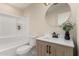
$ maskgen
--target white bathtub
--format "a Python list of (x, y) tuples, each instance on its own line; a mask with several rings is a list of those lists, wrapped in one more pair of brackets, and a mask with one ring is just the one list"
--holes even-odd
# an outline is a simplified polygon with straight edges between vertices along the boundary
[(16, 49), (20, 46), (28, 43), (28, 39), (26, 38), (19, 37), (19, 38), (14, 37), (2, 38), (1, 36), (0, 41), (0, 56), (12, 56), (16, 55)]

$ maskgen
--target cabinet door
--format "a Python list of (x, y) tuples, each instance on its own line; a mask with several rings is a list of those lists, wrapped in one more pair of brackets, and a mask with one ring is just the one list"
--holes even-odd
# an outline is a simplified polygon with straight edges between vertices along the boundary
[(44, 42), (42, 42), (42, 48), (41, 46), (42, 51), (40, 52), (42, 52), (42, 56), (48, 56), (49, 55), (48, 52), (48, 45)]
[(49, 56), (49, 44), (48, 43), (43, 41), (38, 40), (36, 41), (37, 43), (37, 54), (40, 56)]
[(64, 56), (65, 54), (65, 47), (61, 45), (56, 44), (55, 47), (56, 45), (56, 56)]
[[(48, 45), (48, 52), (49, 53), (45, 53), (45, 55), (52, 56), (64, 56), (65, 54), (65, 47), (62, 46), (57, 44), (52, 43), (44, 42), (46, 46)], [(43, 51), (46, 51), (47, 49), (45, 50)]]
[(49, 43), (45, 42), (44, 43), (44, 48), (43, 52), (44, 50), (44, 55), (47, 56), (49, 56), (49, 52), (50, 53), (52, 52), (48, 50), (50, 50), (49, 46), (50, 47)]
[(52, 56), (56, 56), (56, 49), (54, 45), (50, 45), (49, 48), (49, 55)]
[(42, 53), (41, 50), (42, 52), (41, 46), (42, 48), (42, 44), (40, 44), (40, 41), (36, 40), (36, 45), (37, 51), (37, 55), (40, 56), (42, 55)]
[(73, 48), (69, 47), (66, 47), (65, 50), (65, 56), (73, 56)]
[(46, 50), (45, 48), (44, 52), (45, 50), (45, 55), (50, 56), (55, 56), (56, 55), (55, 46), (50, 43), (46, 42), (44, 42)]
[(44, 41), (37, 40), (36, 42), (37, 44), (37, 55), (41, 56), (45, 56), (46, 54), (46, 43), (42, 42)]

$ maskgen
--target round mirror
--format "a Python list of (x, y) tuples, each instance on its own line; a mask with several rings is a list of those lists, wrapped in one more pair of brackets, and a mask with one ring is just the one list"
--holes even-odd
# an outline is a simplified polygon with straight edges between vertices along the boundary
[(48, 9), (45, 16), (47, 23), (52, 26), (60, 26), (65, 22), (68, 20), (69, 20), (69, 19), (71, 12), (70, 6), (66, 3), (53, 3)]

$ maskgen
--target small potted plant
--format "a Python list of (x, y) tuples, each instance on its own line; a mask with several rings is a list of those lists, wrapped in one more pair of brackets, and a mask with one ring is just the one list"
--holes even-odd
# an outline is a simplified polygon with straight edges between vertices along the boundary
[(63, 29), (65, 32), (65, 36), (63, 37), (67, 40), (70, 40), (70, 35), (69, 31), (74, 28), (73, 27), (73, 26), (69, 21), (67, 22), (66, 22), (62, 25)]

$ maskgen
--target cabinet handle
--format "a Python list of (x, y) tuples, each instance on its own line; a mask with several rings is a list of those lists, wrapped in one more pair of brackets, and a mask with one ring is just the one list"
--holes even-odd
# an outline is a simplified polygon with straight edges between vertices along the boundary
[(51, 46), (49, 46), (49, 54), (51, 54)]
[(49, 53), (48, 49), (49, 47), (47, 44), (46, 48), (46, 52)]

